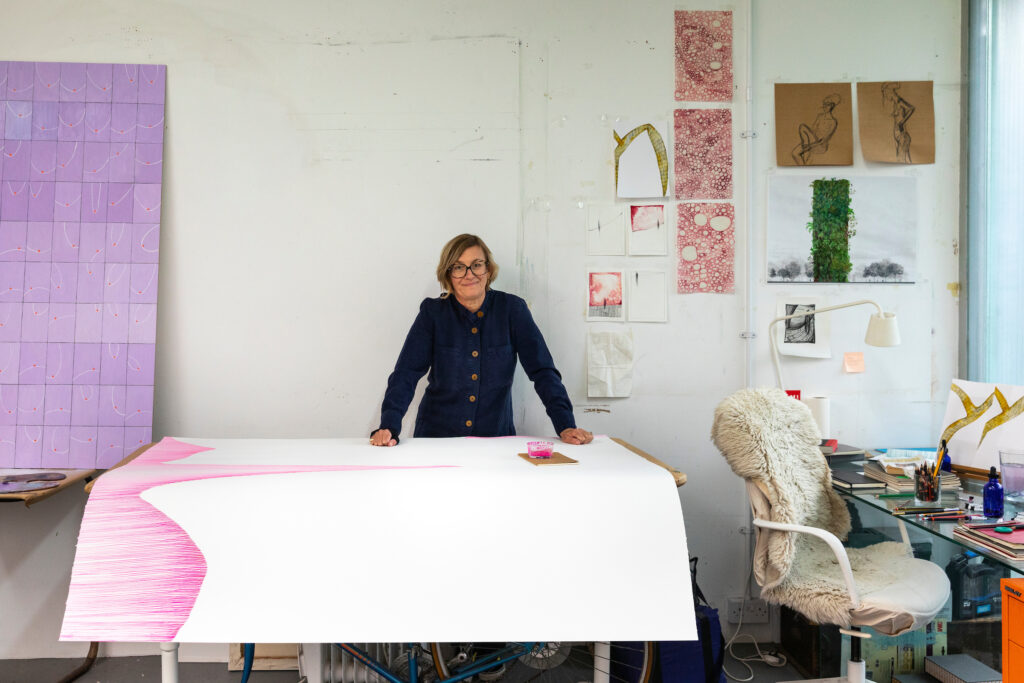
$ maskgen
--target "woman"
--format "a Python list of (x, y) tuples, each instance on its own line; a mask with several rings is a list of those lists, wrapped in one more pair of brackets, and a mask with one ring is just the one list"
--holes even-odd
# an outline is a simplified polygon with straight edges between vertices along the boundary
[(489, 288), (500, 271), (484, 241), (474, 235), (462, 234), (449, 241), (442, 250), (436, 276), (445, 291), (438, 299), (425, 299), (406, 339), (388, 384), (381, 410), (380, 427), (371, 434), (370, 444), (377, 446), (396, 446), (402, 421), (420, 378), (429, 371), (428, 384), (417, 414), (414, 437), (497, 436), (514, 435), (511, 390), (517, 355), (540, 397), (560, 439), (568, 444), (584, 444), (592, 441), (592, 434), (576, 427), (570, 401), (548, 349), (523, 299)]

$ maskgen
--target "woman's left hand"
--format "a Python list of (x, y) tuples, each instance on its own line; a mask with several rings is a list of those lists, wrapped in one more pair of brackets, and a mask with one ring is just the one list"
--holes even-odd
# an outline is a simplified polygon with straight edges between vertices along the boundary
[(566, 443), (576, 445), (581, 445), (589, 443), (593, 440), (593, 434), (583, 429), (577, 428), (567, 428), (560, 433), (560, 439)]

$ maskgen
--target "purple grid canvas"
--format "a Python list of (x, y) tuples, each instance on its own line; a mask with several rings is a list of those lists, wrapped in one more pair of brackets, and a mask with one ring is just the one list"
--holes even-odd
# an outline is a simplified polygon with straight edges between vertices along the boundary
[(166, 67), (154, 65), (0, 62), (0, 467), (108, 467), (151, 440), (152, 427)]

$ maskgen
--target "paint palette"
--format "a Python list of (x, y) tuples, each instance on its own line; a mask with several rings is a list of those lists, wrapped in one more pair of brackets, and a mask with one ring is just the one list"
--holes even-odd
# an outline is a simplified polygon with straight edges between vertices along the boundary
[(151, 65), (20, 62), (0, 62), (0, 467), (37, 468), (87, 468), (111, 466), (151, 438), (152, 420), (166, 67)]

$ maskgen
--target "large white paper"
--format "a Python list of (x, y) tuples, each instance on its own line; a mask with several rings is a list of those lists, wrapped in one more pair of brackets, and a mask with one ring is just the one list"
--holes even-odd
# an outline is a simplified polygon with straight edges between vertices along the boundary
[(952, 382), (939, 441), (946, 440), (952, 462), (961, 465), (985, 469), (995, 466), (1000, 469), (999, 450), (1020, 450), (1024, 444), (1024, 387), (1012, 385), (975, 382), (955, 378)]
[[(776, 336), (776, 342), (779, 353), (783, 355), (817, 358), (831, 358), (830, 329), (830, 312), (819, 315), (808, 315), (777, 323), (773, 332)], [(819, 297), (780, 297), (777, 301), (777, 317), (800, 313), (809, 313), (826, 305)]]
[[(195, 602), (179, 630), (164, 639), (182, 642), (340, 642), (693, 640), (695, 631), (682, 513), (672, 475), (603, 436), (585, 447), (557, 443), (556, 450), (580, 461), (576, 466), (534, 466), (518, 457), (532, 436), (489, 439), (405, 439), (395, 448), (373, 448), (364, 439), (222, 440), (183, 438), (185, 442), (214, 449), (160, 465), (164, 470), (209, 467), (221, 477), (171, 483), (142, 491), (141, 498), (183, 529), (201, 552), (206, 568)], [(110, 640), (132, 640), (131, 636), (109, 637), (111, 627), (131, 634), (131, 616), (112, 625), (101, 600), (85, 613), (84, 628), (70, 640), (90, 640), (90, 627)], [(342, 466), (411, 468), (259, 474), (260, 466)], [(137, 590), (130, 565), (113, 574), (97, 574), (94, 579), (108, 582), (107, 594)], [(89, 521), (104, 506), (100, 480), (88, 503), (79, 547), (104, 541), (89, 535)], [(149, 559), (166, 551), (160, 546), (145, 548), (148, 537), (140, 533), (136, 541)], [(252, 468), (249, 475), (224, 476), (224, 466)], [(131, 463), (103, 477), (134, 477)], [(266, 538), (288, 541), (268, 545)]]
[(588, 397), (626, 397), (631, 394), (634, 353), (632, 330), (623, 331), (589, 331), (587, 341), (588, 383)]
[(627, 271), (628, 310), (628, 319), (633, 322), (667, 322), (668, 280), (666, 271), (646, 270)]
[(666, 120), (621, 119), (614, 124), (615, 138), (613, 147), (617, 158), (617, 198), (640, 198), (663, 197), (668, 194), (668, 170), (670, 166), (670, 148), (667, 135), (668, 125)]

